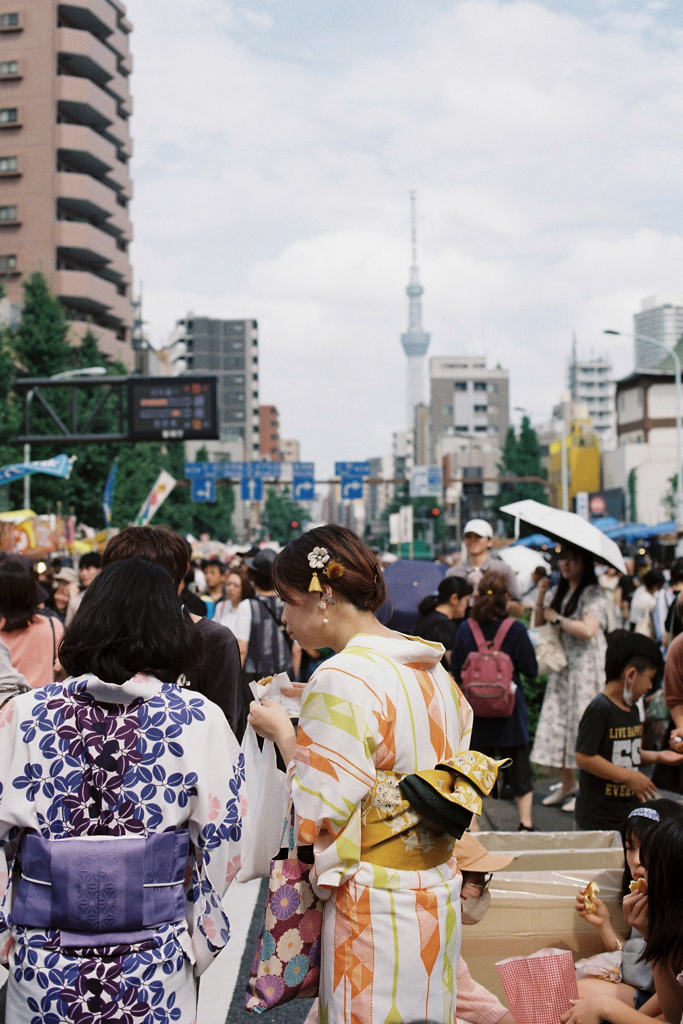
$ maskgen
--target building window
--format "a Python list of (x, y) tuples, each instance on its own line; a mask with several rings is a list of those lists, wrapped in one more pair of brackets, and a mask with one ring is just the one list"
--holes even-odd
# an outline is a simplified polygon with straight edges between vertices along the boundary
[(16, 171), (18, 167), (18, 161), (16, 156), (0, 157), (0, 173), (7, 173)]
[(15, 108), (4, 108), (0, 109), (0, 124), (5, 124), (16, 123), (18, 120), (18, 108), (14, 107)]
[(16, 255), (4, 255), (0, 257), (0, 272), (12, 271), (16, 269), (17, 265), (17, 259)]
[(486, 392), (487, 388), (487, 382), (474, 381), (474, 392)]
[(15, 61), (4, 61), (0, 62), (0, 76), (14, 76), (18, 74), (18, 61), (14, 60)]
[(455, 383), (455, 391), (459, 391), (462, 392), (467, 391), (467, 382), (463, 381), (459, 381)]
[(13, 221), (17, 220), (17, 205), (5, 205), (0, 207), (0, 222), (5, 221)]
[(469, 430), (467, 425), (456, 425), (455, 430), (457, 431), (455, 432), (465, 433)]
[(478, 425), (474, 427), (475, 432), (481, 433), (485, 433), (488, 429), (486, 425)]
[(7, 13), (0, 15), (0, 28), (15, 28), (19, 26), (19, 16), (17, 12), (10, 13)]
[(488, 409), (488, 405), (476, 405), (475, 403), (474, 408), (474, 412), (477, 413), (486, 413)]

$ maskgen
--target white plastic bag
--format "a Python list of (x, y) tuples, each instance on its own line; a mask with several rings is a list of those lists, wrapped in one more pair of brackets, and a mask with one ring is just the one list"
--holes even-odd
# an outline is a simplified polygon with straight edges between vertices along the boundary
[(586, 977), (598, 977), (613, 983), (620, 983), (622, 979), (622, 950), (604, 952), (575, 962), (575, 969), (577, 980)]
[(259, 749), (258, 738), (252, 726), (248, 724), (242, 741), (241, 748), (245, 761), (245, 787), (247, 799), (247, 809), (244, 821), (243, 850), (240, 868), (236, 876), (236, 881), (243, 882), (270, 875), (270, 862), (280, 848), (289, 802), (286, 774), (277, 768), (275, 748), (272, 741), (264, 740), (262, 749)]
[(553, 624), (547, 623), (538, 627), (536, 631), (536, 655), (539, 674), (548, 674), (552, 672), (560, 672), (567, 667), (567, 658), (560, 637), (559, 628)]

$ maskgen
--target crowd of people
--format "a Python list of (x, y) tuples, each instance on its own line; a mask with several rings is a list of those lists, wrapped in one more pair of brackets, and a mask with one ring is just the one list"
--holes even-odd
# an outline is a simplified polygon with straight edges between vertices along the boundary
[[(335, 525), (311, 530), (276, 552), (258, 548), (227, 567), (214, 558), (195, 565), (187, 541), (166, 527), (127, 527), (78, 564), (39, 574), (25, 557), (0, 560), (0, 862), (0, 959), (9, 966), (6, 1020), (20, 1024), (49, 1021), (195, 1022), (197, 979), (229, 940), (230, 925), (221, 901), (254, 842), (243, 739), (248, 728), (277, 747), (292, 810), (282, 821), (282, 849), (252, 972), (251, 997), (260, 1011), (274, 1007), (293, 990), (318, 995), (308, 1018), (332, 1024), (369, 1024), (377, 1020), (515, 1024), (511, 1012), (472, 978), (460, 952), (461, 924), (475, 926), (487, 911), (492, 874), (510, 864), (510, 856), (487, 852), (474, 836), (483, 803), (501, 768), (517, 807), (520, 831), (533, 832), (533, 763), (556, 771), (559, 783), (544, 801), (573, 812), (576, 829), (619, 829), (624, 847), (623, 912), (631, 933), (620, 937), (605, 904), (584, 888), (577, 894), (577, 913), (597, 929), (606, 953), (619, 954), (620, 983), (585, 975), (562, 1024), (639, 1024), (658, 1016), (677, 1024), (683, 1013), (682, 895), (683, 805), (658, 795), (657, 786), (680, 793), (683, 747), (683, 563), (648, 570), (639, 580), (599, 569), (586, 552), (566, 544), (554, 566), (534, 573), (524, 586), (493, 551), (489, 524), (475, 520), (465, 527), (466, 556), (449, 570), (435, 594), (422, 603), (414, 637), (395, 632), (377, 617), (388, 595), (380, 560), (354, 532)], [(288, 695), (302, 699), (296, 722), (277, 700), (254, 700), (251, 683), (282, 673), (289, 677)], [(555, 652), (533, 745), (523, 686)], [(658, 708), (660, 729), (648, 729), (650, 708)]]

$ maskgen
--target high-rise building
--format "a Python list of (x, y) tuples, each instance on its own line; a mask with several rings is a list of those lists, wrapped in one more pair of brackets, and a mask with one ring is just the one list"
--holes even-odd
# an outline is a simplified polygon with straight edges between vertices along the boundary
[(273, 405), (261, 405), (259, 409), (260, 429), (260, 454), (262, 458), (272, 461), (280, 461), (281, 457), (278, 409)]
[(441, 438), (459, 435), (465, 437), (491, 437), (502, 447), (509, 424), (509, 372), (501, 367), (488, 368), (484, 356), (434, 357), (430, 361), (432, 439), (433, 451), (431, 462), (438, 462), (441, 456)]
[(42, 271), (72, 324), (73, 341), (92, 327), (104, 351), (132, 368), (131, 330), (133, 325), (132, 278), (128, 249), (132, 234), (128, 206), (131, 196), (129, 119), (132, 111), (129, 82), (132, 67), (129, 46), (131, 27), (121, 0), (0, 0), (0, 270), (7, 294), (1, 312), (5, 320), (18, 319), (22, 298), (22, 281), (33, 272)]
[(411, 209), (412, 264), (410, 270), (410, 277), (406, 292), (409, 298), (408, 330), (401, 335), (401, 343), (407, 357), (407, 409), (406, 426), (411, 432), (414, 428), (414, 410), (416, 405), (425, 404), (426, 380), (425, 356), (430, 342), (430, 335), (422, 330), (422, 314), (421, 297), (424, 291), (419, 280), (419, 269), (417, 263), (416, 217), (416, 194), (413, 190), (410, 194)]
[(206, 373), (218, 376), (218, 404), (221, 444), (208, 442), (207, 447), (218, 456), (258, 460), (261, 453), (261, 427), (259, 409), (258, 328), (256, 320), (222, 320), (198, 317), (190, 312), (185, 319), (177, 322), (175, 334), (171, 344), (171, 354), (176, 373)]
[(593, 358), (581, 361), (577, 358), (576, 341), (574, 337), (571, 361), (569, 367), (569, 379), (570, 397), (573, 402), (584, 402), (602, 450), (607, 451), (616, 448), (616, 386), (610, 361), (603, 358)]
[(658, 346), (652, 344), (647, 340), (648, 336), (660, 342), (670, 349), (675, 347), (683, 335), (683, 305), (672, 302), (662, 302), (656, 295), (643, 300), (641, 312), (634, 314), (635, 356), (635, 371), (657, 370), (667, 357)]

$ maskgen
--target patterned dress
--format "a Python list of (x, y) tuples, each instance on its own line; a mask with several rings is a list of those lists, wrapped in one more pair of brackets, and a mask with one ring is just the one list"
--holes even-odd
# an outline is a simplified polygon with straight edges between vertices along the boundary
[[(119, 687), (89, 675), (46, 686), (15, 698), (0, 710), (0, 884), (5, 893), (0, 908), (0, 959), (9, 966), (7, 1020), (15, 1024), (98, 1024), (103, 1021), (118, 1024), (194, 1024), (196, 1017), (195, 974), (200, 974), (229, 940), (229, 924), (219, 900), (239, 867), (244, 804), (242, 755), (221, 710), (195, 693), (141, 674)], [(8, 880), (21, 831), (29, 828), (48, 839), (91, 836), (143, 837), (184, 827), (190, 830), (191, 854), (185, 881), (187, 920), (155, 928), (153, 936), (131, 944), (83, 949), (61, 946), (59, 930), (11, 926), (11, 898)]]
[[(602, 691), (605, 681), (606, 630), (608, 626), (607, 600), (600, 585), (589, 585), (581, 593), (577, 607), (571, 618), (578, 621), (588, 615), (598, 619), (599, 629), (591, 640), (581, 640), (571, 636), (564, 630), (560, 630), (560, 636), (567, 660), (567, 667), (560, 672), (550, 672), (531, 756), (531, 760), (542, 765), (560, 768), (576, 768), (575, 750), (580, 720), (588, 704)], [(547, 593), (545, 606), (550, 607), (556, 592), (555, 588)]]
[[(426, 828), (409, 826), (393, 813), (400, 802), (395, 775), (428, 770), (468, 747), (471, 728), (471, 709), (440, 662), (444, 647), (414, 638), (359, 635), (317, 670), (305, 691), (297, 738), (296, 754), (290, 770), (300, 843), (316, 843), (312, 881), (324, 900), (320, 1002), (320, 1024), (381, 1024), (418, 1019), (453, 1021), (460, 937), (460, 881), (449, 847)], [(369, 848), (368, 833), (386, 818), (386, 840)], [(397, 858), (392, 821), (404, 848)]]

